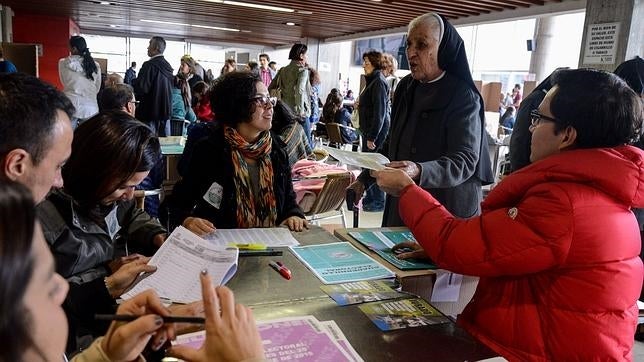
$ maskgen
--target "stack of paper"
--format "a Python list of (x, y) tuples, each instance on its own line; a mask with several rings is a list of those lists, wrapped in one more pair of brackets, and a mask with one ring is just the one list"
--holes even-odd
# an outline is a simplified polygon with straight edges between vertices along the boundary
[(294, 247), (290, 248), (296, 257), (302, 261), (323, 283), (329, 284), (377, 279), (394, 278), (395, 274), (373, 259), (363, 253), (347, 242), (337, 242), (317, 245)]
[(214, 232), (205, 236), (205, 239), (216, 245), (225, 247), (230, 244), (259, 244), (268, 247), (291, 246), (296, 246), (300, 244), (292, 235), (288, 228), (279, 227), (277, 228), (258, 228), (236, 229), (218, 229)]
[[(264, 346), (265, 356), (268, 361), (337, 361), (360, 362), (364, 360), (357, 353), (334, 321), (320, 321), (311, 316), (278, 319), (269, 321), (258, 322), (258, 327)], [(185, 345), (197, 349), (201, 347), (205, 339), (205, 331), (178, 336), (174, 345)]]
[(122, 299), (129, 299), (148, 289), (154, 289), (160, 297), (168, 298), (175, 303), (190, 303), (195, 301), (202, 300), (201, 288), (199, 273), (206, 268), (215, 285), (225, 284), (233, 276), (237, 269), (238, 253), (238, 248), (226, 248), (213, 245), (183, 227), (179, 226), (175, 229), (147, 264), (156, 266), (157, 270), (153, 273), (146, 275), (126, 293), (121, 296)]

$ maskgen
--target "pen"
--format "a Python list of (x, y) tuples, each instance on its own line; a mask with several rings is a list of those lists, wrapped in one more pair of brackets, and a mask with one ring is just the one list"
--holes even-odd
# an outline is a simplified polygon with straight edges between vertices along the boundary
[(239, 251), (239, 255), (240, 257), (247, 256), (282, 256), (284, 251), (272, 249), (267, 249), (265, 250), (241, 250)]
[(276, 271), (284, 278), (288, 280), (290, 280), (292, 275), (291, 276), (291, 271), (280, 262), (270, 261), (269, 266)]
[[(95, 314), (95, 320), (120, 321), (130, 322), (136, 320), (143, 315), (114, 314)], [(205, 318), (199, 317), (193, 317), (171, 316), (161, 316), (165, 324), (166, 323), (181, 323), (204, 324), (205, 322)]]
[(241, 250), (263, 250), (267, 249), (266, 245), (262, 244), (254, 243), (229, 243), (228, 246), (233, 246), (238, 248)]

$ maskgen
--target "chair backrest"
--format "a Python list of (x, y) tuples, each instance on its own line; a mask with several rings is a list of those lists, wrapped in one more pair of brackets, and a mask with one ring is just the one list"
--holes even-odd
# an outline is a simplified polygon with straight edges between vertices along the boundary
[(340, 125), (337, 123), (327, 123), (326, 125), (329, 142), (334, 144), (341, 145), (345, 143), (343, 140)]
[(155, 189), (153, 190), (135, 190), (134, 193), (134, 198), (136, 203), (136, 207), (140, 209), (144, 210), (145, 201), (145, 197), (149, 196), (153, 196), (160, 197), (161, 191), (161, 189)]
[(315, 200), (309, 212), (306, 213), (307, 216), (318, 214), (339, 209), (342, 205), (345, 199), (346, 193), (346, 189), (351, 182), (351, 174), (345, 171), (344, 173), (328, 174), (326, 180), (322, 189)]

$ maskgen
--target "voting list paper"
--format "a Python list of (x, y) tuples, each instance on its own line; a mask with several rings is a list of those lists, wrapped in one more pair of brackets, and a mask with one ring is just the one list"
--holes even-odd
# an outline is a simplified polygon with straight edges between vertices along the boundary
[(346, 164), (377, 171), (381, 170), (385, 168), (384, 164), (391, 162), (387, 157), (379, 153), (368, 153), (347, 151), (325, 146), (321, 147), (341, 163)]
[(225, 284), (234, 274), (237, 268), (238, 248), (226, 248), (213, 245), (183, 227), (179, 226), (167, 239), (147, 264), (157, 266), (157, 271), (145, 277), (126, 293), (122, 295), (121, 299), (130, 299), (139, 293), (149, 289), (155, 290), (159, 296), (169, 299), (176, 303), (190, 303), (202, 299), (199, 275), (202, 269), (207, 269), (215, 285)]
[(208, 234), (203, 238), (216, 245), (224, 247), (230, 244), (260, 244), (269, 247), (296, 246), (300, 244), (291, 234), (287, 228), (280, 227), (276, 228), (259, 228), (237, 229), (218, 229), (212, 233)]

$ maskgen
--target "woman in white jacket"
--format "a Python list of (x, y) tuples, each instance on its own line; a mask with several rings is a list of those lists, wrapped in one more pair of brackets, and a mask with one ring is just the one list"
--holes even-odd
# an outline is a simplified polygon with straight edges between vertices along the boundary
[(99, 64), (94, 61), (84, 38), (80, 36), (72, 36), (70, 39), (70, 56), (59, 60), (59, 76), (64, 88), (63, 91), (70, 100), (76, 109), (73, 122), (74, 126), (80, 122), (98, 113), (97, 94), (99, 92), (101, 84), (101, 72)]

